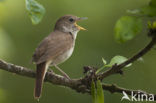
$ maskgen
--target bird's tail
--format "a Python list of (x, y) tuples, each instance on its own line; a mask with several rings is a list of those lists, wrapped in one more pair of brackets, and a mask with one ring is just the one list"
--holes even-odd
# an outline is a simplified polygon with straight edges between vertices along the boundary
[(36, 73), (36, 81), (34, 91), (34, 97), (35, 99), (39, 99), (41, 95), (43, 83), (44, 81), (45, 75), (47, 71), (47, 69), (46, 62), (42, 62), (44, 63), (37, 64)]

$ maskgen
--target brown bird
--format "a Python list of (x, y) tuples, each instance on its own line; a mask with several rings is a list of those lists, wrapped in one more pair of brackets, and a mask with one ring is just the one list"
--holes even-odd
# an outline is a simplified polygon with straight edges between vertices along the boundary
[(36, 82), (34, 91), (34, 95), (35, 99), (39, 99), (41, 95), (43, 82), (44, 82), (45, 75), (49, 66), (55, 66), (66, 78), (70, 79), (68, 75), (60, 69), (57, 65), (63, 62), (69, 58), (71, 56), (74, 49), (76, 37), (78, 32), (81, 30), (86, 30), (76, 24), (78, 21), (86, 19), (86, 17), (81, 18), (76, 16), (70, 15), (66, 15), (57, 20), (54, 30), (50, 35), (43, 39), (41, 43), (40, 43), (33, 56), (33, 62), (35, 62), (36, 66)]

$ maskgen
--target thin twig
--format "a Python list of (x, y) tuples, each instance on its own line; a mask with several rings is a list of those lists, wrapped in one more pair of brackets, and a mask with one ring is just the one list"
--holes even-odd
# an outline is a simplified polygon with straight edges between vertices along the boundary
[[(70, 79), (72, 80), (67, 79), (62, 76), (58, 75), (53, 72), (47, 72), (46, 74), (45, 81), (53, 84), (58, 85), (65, 86), (77, 91), (77, 92), (86, 93), (90, 94), (90, 83), (93, 78), (92, 76), (95, 76), (95, 78), (100, 78), (101, 80), (108, 76), (112, 75), (120, 72), (122, 68), (131, 63), (135, 61), (147, 53), (156, 43), (156, 37), (153, 37), (152, 41), (142, 50), (131, 58), (124, 62), (124, 63), (117, 65), (115, 65), (110, 69), (99, 75), (90, 75), (83, 78), (77, 79)], [(19, 75), (28, 77), (33, 78), (35, 78), (36, 72), (32, 70), (25, 67), (20, 66), (5, 62), (6, 61), (0, 60), (0, 69), (10, 72), (15, 73)], [(107, 90), (113, 93), (114, 92), (122, 93), (122, 91), (125, 91), (129, 96), (132, 91), (134, 91), (136, 93), (139, 91), (126, 89), (113, 85), (109, 85), (103, 84), (103, 89), (106, 90)], [(148, 93), (141, 91), (139, 92), (143, 93), (147, 93), (145, 94), (149, 95)], [(89, 70), (92, 69), (94, 70), (94, 68), (90, 67), (89, 66)], [(154, 95), (155, 96), (156, 98), (156, 95)]]
[[(138, 95), (144, 94), (145, 95), (143, 99), (147, 99), (145, 98), (147, 95), (147, 98), (151, 96), (152, 94), (154, 97), (154, 101), (156, 101), (156, 94), (147, 93), (147, 92), (140, 90), (134, 90), (123, 88), (113, 84), (112, 85), (108, 84), (103, 84), (102, 86), (104, 90), (106, 90), (112, 93), (123, 93), (123, 91), (128, 95), (132, 96), (132, 92), (133, 92), (133, 96), (134, 94), (137, 99)], [(141, 97), (141, 96), (140, 95), (140, 97)]]
[(153, 37), (151, 41), (148, 45), (135, 55), (126, 61), (118, 65), (115, 65), (103, 73), (99, 75), (99, 78), (102, 80), (107, 77), (114, 74), (119, 73), (123, 68), (131, 63), (132, 63), (137, 60), (141, 57), (143, 56), (152, 49), (152, 48), (156, 43), (156, 37)]

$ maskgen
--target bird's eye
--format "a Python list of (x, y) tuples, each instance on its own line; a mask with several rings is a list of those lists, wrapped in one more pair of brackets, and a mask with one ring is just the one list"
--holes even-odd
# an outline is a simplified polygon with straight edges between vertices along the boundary
[(72, 18), (70, 18), (69, 21), (72, 22), (75, 20)]

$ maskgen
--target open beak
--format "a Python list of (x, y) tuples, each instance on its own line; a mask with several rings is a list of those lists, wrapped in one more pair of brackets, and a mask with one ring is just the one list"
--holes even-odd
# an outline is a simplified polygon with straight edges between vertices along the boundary
[(86, 17), (80, 17), (80, 19), (79, 17), (75, 23), (75, 26), (80, 30), (86, 30), (86, 29), (78, 25), (77, 24), (78, 21), (89, 19)]

